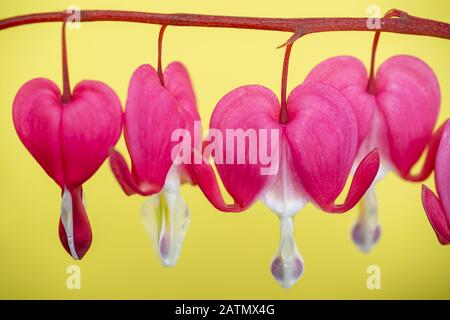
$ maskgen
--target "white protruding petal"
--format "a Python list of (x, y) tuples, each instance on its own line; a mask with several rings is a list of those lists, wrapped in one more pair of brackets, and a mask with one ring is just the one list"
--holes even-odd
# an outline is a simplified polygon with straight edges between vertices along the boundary
[(65, 188), (63, 193), (61, 205), (61, 210), (60, 215), (63, 226), (66, 234), (71, 255), (73, 259), (78, 260), (78, 256), (75, 249), (74, 237), (73, 226), (73, 215), (72, 198), (69, 189)]
[(383, 179), (389, 171), (393, 171), (394, 166), (389, 158), (389, 147), (387, 141), (384, 119), (383, 115), (378, 111), (376, 111), (374, 117), (371, 130), (360, 147), (352, 169), (352, 175), (364, 156), (377, 147), (380, 154), (380, 166), (376, 176), (370, 188), (359, 202), (360, 212), (358, 219), (352, 229), (351, 234), (352, 240), (361, 252), (365, 253), (369, 253), (380, 238), (381, 231), (378, 219), (378, 208), (375, 190), (375, 185)]
[(360, 214), (356, 223), (353, 227), (352, 232), (352, 237), (353, 241), (360, 251), (364, 253), (369, 253), (373, 247), (378, 241), (381, 233), (378, 218), (378, 208), (376, 196), (374, 187), (372, 186), (366, 193), (360, 202)]
[(177, 167), (173, 166), (169, 172), (163, 190), (158, 194), (149, 197), (142, 206), (141, 215), (143, 223), (158, 255), (161, 261), (164, 266), (174, 266), (180, 255), (184, 238), (186, 234), (190, 219), (189, 210), (180, 193), (180, 181), (177, 172)]
[(289, 288), (296, 283), (303, 273), (304, 268), (303, 265), (303, 259), (298, 251), (294, 235), (294, 227), (292, 217), (280, 217), (280, 242), (278, 250), (271, 263), (271, 270), (272, 274), (282, 287)]
[(175, 193), (179, 192), (180, 188), (180, 186), (179, 167), (175, 165), (172, 165), (172, 166), (168, 172), (165, 182), (163, 190), (170, 193)]

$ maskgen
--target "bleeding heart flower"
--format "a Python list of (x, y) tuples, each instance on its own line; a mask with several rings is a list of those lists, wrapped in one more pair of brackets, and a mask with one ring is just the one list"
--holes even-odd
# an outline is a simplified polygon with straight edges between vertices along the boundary
[(426, 186), (422, 184), (422, 203), (431, 224), (438, 238), (439, 242), (443, 245), (450, 244), (450, 122), (447, 121), (442, 136), (437, 153), (435, 165), (435, 183), (438, 196), (437, 196)]
[(178, 62), (173, 62), (166, 69), (164, 73), (164, 87), (155, 69), (149, 65), (142, 65), (134, 73), (130, 82), (125, 113), (124, 135), (131, 161), (132, 168), (130, 172), (122, 155), (116, 151), (111, 151), (110, 162), (113, 171), (122, 188), (127, 195), (138, 194), (149, 197), (142, 210), (142, 219), (153, 242), (163, 264), (167, 266), (174, 266), (180, 254), (182, 244), (189, 222), (189, 211), (180, 194), (180, 183), (185, 182), (195, 183), (195, 179), (188, 165), (173, 163), (172, 152), (175, 147), (175, 141), (172, 141), (172, 133), (178, 129), (183, 128), (194, 134), (194, 122), (201, 120), (197, 111), (195, 96), (188, 73), (184, 66)]
[[(349, 102), (339, 91), (330, 86), (318, 83), (308, 83), (296, 87), (291, 93), (287, 101), (287, 124), (280, 123), (280, 104), (275, 94), (270, 90), (262, 86), (254, 85), (240, 87), (225, 95), (218, 103), (211, 117), (210, 130), (217, 130), (226, 136), (228, 132), (245, 133), (247, 139), (239, 139), (236, 135), (232, 136), (231, 141), (215, 140), (211, 142), (215, 147), (205, 154), (213, 154), (217, 170), (226, 189), (235, 202), (227, 206), (222, 196), (212, 168), (207, 161), (194, 166), (198, 184), (211, 203), (220, 211), (241, 211), (252, 205), (257, 199), (261, 199), (281, 220), (281, 239), (278, 251), (272, 262), (271, 269), (274, 276), (283, 287), (291, 287), (303, 273), (303, 263), (295, 243), (292, 217), (310, 201), (327, 212), (338, 213), (347, 211), (355, 205), (370, 186), (377, 173), (379, 162), (378, 153), (374, 150), (362, 161), (356, 172), (347, 196), (343, 204), (339, 205), (335, 204), (336, 199), (343, 189), (355, 158), (358, 145), (357, 119)], [(264, 173), (263, 169), (268, 169), (262, 161), (252, 162), (251, 159), (257, 151), (251, 143), (252, 132), (265, 134), (259, 136), (257, 143), (259, 156), (264, 149), (276, 163), (269, 164), (277, 169), (270, 173)], [(227, 160), (224, 164), (217, 158), (218, 150), (225, 150)], [(245, 152), (243, 157), (238, 151)]]
[(109, 148), (115, 145), (121, 133), (122, 119), (121, 105), (119, 99), (112, 89), (102, 83), (94, 81), (83, 81), (76, 86), (69, 102), (62, 102), (62, 95), (57, 85), (48, 79), (38, 78), (28, 82), (20, 89), (15, 98), (13, 106), (13, 117), (15, 128), (20, 139), (30, 153), (50, 177), (58, 184), (62, 191), (62, 202), (59, 229), (60, 240), (68, 253), (75, 259), (81, 259), (89, 249), (92, 239), (92, 232), (82, 199), (83, 197), (82, 184), (90, 178), (98, 169), (107, 157)]
[[(435, 75), (429, 66), (419, 59), (411, 56), (395, 56), (387, 60), (380, 66), (376, 76), (368, 86), (369, 81), (365, 67), (358, 59), (348, 56), (340, 56), (326, 60), (314, 68), (307, 77), (305, 82), (319, 82), (333, 86), (337, 89), (348, 99), (356, 113), (360, 114), (358, 124), (360, 143), (358, 159), (374, 148), (379, 148), (381, 159), (381, 169), (377, 175), (376, 182), (382, 179), (388, 170), (392, 170), (405, 180), (414, 181), (424, 180), (432, 171), (436, 149), (442, 130), (438, 130), (433, 137), (433, 129), (436, 123), (440, 105), (440, 92), (438, 82)], [(369, 252), (380, 236), (380, 229), (378, 221), (378, 212), (374, 186), (372, 186), (364, 197), (361, 203), (361, 213), (352, 233), (353, 242), (364, 252)], [(429, 152), (420, 174), (416, 175), (411, 174), (411, 169), (418, 160), (428, 145)], [(371, 118), (374, 108), (376, 113)]]

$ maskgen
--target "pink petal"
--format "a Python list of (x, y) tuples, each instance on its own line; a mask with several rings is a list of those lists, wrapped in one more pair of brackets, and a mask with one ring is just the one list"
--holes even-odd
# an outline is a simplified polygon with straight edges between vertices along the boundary
[[(226, 95), (219, 101), (211, 117), (210, 128), (219, 130), (224, 137), (223, 141), (218, 143), (225, 152), (222, 165), (215, 159), (217, 170), (226, 189), (239, 207), (244, 208), (252, 204), (260, 194), (263, 189), (274, 179), (274, 175), (262, 175), (260, 170), (264, 167), (258, 159), (252, 164), (249, 157), (250, 150), (248, 141), (243, 145), (244, 155), (238, 151), (238, 138), (230, 136), (227, 140), (227, 129), (234, 129), (249, 133), (254, 132), (258, 140), (259, 128), (269, 133), (265, 145), (268, 154), (276, 144), (280, 144), (279, 140), (271, 142), (270, 135), (270, 130), (277, 130), (281, 133), (281, 126), (278, 122), (279, 110), (279, 103), (274, 93), (265, 87), (253, 85), (237, 88)], [(205, 194), (215, 207), (223, 207), (216, 180), (211, 169), (206, 163), (195, 169), (200, 188), (204, 191), (209, 188)], [(234, 142), (234, 148), (226, 147), (227, 142)], [(259, 141), (258, 148), (261, 148), (263, 142)], [(238, 160), (238, 153), (243, 157)]]
[(175, 146), (175, 142), (171, 141), (172, 132), (181, 127), (180, 106), (170, 92), (160, 85), (157, 73), (150, 65), (141, 65), (134, 73), (130, 82), (125, 114), (125, 129), (124, 134), (127, 146), (132, 162), (132, 175), (137, 184), (139, 193), (146, 194), (155, 186), (163, 186), (168, 172), (172, 164), (171, 151)]
[(356, 154), (357, 144), (357, 126), (355, 116), (351, 106), (347, 99), (338, 91), (330, 86), (319, 83), (311, 83), (298, 86), (290, 94), (288, 100), (288, 107), (289, 121), (286, 127), (287, 139), (291, 149), (293, 165), (298, 181), (315, 203), (326, 209), (336, 199), (343, 189)]
[(326, 60), (317, 65), (308, 75), (305, 80), (305, 83), (318, 82), (332, 86), (341, 92), (351, 104), (358, 123), (358, 145), (360, 145), (370, 130), (376, 106), (375, 97), (366, 91), (368, 80), (367, 72), (363, 63), (356, 58), (349, 56), (338, 56)]
[(61, 94), (59, 88), (52, 81), (42, 78), (38, 78), (28, 82), (21, 87), (15, 98), (13, 105), (13, 119), (16, 131), (21, 141), (34, 158), (52, 179), (62, 188), (64, 188), (64, 182), (63, 163), (60, 150), (60, 127), (62, 111), (61, 104)]
[(191, 122), (195, 120), (200, 121), (200, 117), (198, 113), (195, 95), (189, 75), (188, 71), (182, 63), (178, 62), (173, 62), (167, 66), (164, 72), (164, 77), (166, 89), (169, 91), (178, 102), (180, 104), (181, 110), (186, 116), (187, 120)]
[(422, 202), (428, 218), (441, 244), (450, 244), (450, 122), (446, 121), (440, 130), (442, 134), (437, 152), (435, 166), (435, 182), (439, 198), (429, 189), (424, 184), (422, 187)]
[(446, 218), (446, 215), (440, 201), (430, 189), (424, 185), (422, 185), (422, 202), (428, 218), (434, 230), (439, 241), (443, 245), (450, 244), (450, 226)]
[(439, 146), (437, 153), (435, 165), (435, 181), (438, 195), (443, 208), (446, 214), (447, 222), (450, 229), (450, 122), (447, 121), (443, 131)]
[(66, 181), (66, 185), (69, 187), (79, 186), (95, 173), (108, 156), (109, 149), (115, 145), (120, 136), (122, 127), (122, 111), (120, 101), (114, 91), (104, 84), (96, 81), (81, 81), (74, 89), (71, 103), (63, 106), (62, 131), (62, 152), (64, 159), (64, 169)]
[[(85, 210), (82, 200), (82, 192), (83, 192), (81, 187), (77, 187), (69, 190), (72, 198), (72, 204), (73, 212), (72, 210), (73, 228), (73, 236), (74, 246), (76, 253), (76, 259), (81, 260), (89, 249), (92, 241), (92, 233), (88, 217)], [(59, 227), (59, 234), (60, 240), (63, 246), (68, 253), (72, 255), (67, 236), (63, 223), (60, 218)]]
[(388, 149), (390, 159), (402, 176), (407, 176), (412, 167), (418, 160), (430, 140), (439, 110), (440, 102), (440, 89), (435, 75), (429, 66), (419, 59), (409, 56), (395, 56), (384, 62), (378, 70), (376, 78), (376, 96), (378, 107), (384, 118), (386, 124)]
[(349, 190), (345, 200), (343, 204), (335, 205), (337, 204), (331, 203), (324, 206), (323, 209), (328, 212), (335, 213), (342, 213), (347, 211), (353, 208), (360, 200), (369, 188), (373, 182), (377, 174), (380, 164), (380, 159), (378, 151), (376, 149), (372, 151), (361, 161), (356, 170)]
[(436, 156), (441, 139), (442, 134), (448, 122), (448, 120), (442, 124), (436, 131), (433, 135), (428, 144), (428, 149), (426, 157), (423, 166), (421, 170), (417, 175), (413, 175), (409, 173), (405, 176), (403, 178), (409, 181), (414, 181), (414, 182), (426, 180), (432, 172), (435, 164)]
[[(184, 129), (185, 128), (190, 132), (192, 139), (195, 135), (194, 130), (194, 124), (196, 121), (200, 122), (200, 116), (198, 112), (195, 95), (189, 75), (188, 71), (182, 63), (178, 62), (171, 62), (166, 68), (164, 72), (164, 76), (166, 89), (170, 92), (177, 101), (180, 107), (179, 110), (181, 114)], [(183, 182), (189, 182), (195, 185), (195, 179), (191, 167), (187, 164), (180, 165), (180, 174)], [(197, 144), (196, 149), (200, 151), (202, 146)]]
[(136, 182), (134, 178), (131, 174), (129, 170), (126, 162), (122, 155), (118, 152), (111, 149), (109, 158), (112, 171), (123, 190), (127, 195), (132, 195), (138, 193), (144, 195), (151, 195), (160, 192), (163, 186), (154, 184), (148, 184), (145, 189), (140, 189)]
[(250, 199), (244, 203), (239, 203), (235, 202), (232, 204), (226, 204), (226, 203), (221, 193), (216, 176), (213, 169), (210, 164), (206, 162), (201, 163), (197, 164), (194, 163), (191, 167), (197, 183), (199, 187), (210, 202), (215, 208), (221, 211), (226, 212), (239, 212), (244, 210), (250, 206), (253, 203), (254, 199)]

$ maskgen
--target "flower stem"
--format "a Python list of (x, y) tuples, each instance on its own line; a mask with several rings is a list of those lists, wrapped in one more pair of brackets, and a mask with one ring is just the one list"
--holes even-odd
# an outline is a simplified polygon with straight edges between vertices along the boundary
[(71, 100), (71, 91), (69, 75), (67, 56), (66, 32), (66, 19), (64, 19), (62, 26), (62, 69), (63, 85), (62, 102), (65, 103), (69, 103)]
[(290, 55), (293, 44), (293, 43), (286, 45), (285, 51), (282, 74), (281, 87), (281, 107), (279, 121), (281, 124), (285, 124), (288, 122), (287, 103), (287, 84), (289, 67)]
[[(376, 89), (375, 82), (375, 59), (379, 40), (381, 33), (378, 29), (375, 34), (372, 47), (371, 58), (370, 72), (367, 87), (367, 91), (372, 94), (375, 94)], [(407, 13), (396, 9), (390, 9), (384, 16), (384, 18), (400, 18), (404, 22), (410, 17)]]
[(158, 75), (162, 86), (165, 87), (164, 77), (162, 67), (162, 48), (164, 33), (167, 26), (168, 25), (162, 25), (159, 33), (158, 42)]
[[(301, 30), (303, 35), (320, 32), (337, 31), (374, 31), (367, 26), (367, 18), (261, 18), (205, 15), (193, 14), (167, 14), (108, 10), (86, 10), (79, 13), (82, 22), (101, 21), (121, 21), (164, 25), (183, 26), (210, 27), (266, 30), (290, 32), (292, 33)], [(419, 35), (450, 39), (450, 27), (448, 23), (418, 18), (402, 21), (398, 19), (382, 18), (381, 23), (381, 28), (377, 31)], [(62, 11), (24, 15), (0, 20), (0, 30), (22, 25), (36, 23), (62, 21), (67, 14)]]

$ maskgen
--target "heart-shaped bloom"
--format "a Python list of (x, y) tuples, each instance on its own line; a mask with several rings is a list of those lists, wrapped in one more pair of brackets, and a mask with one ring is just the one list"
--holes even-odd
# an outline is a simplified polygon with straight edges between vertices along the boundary
[(69, 102), (63, 104), (61, 92), (55, 83), (47, 79), (39, 78), (30, 81), (21, 87), (15, 98), (13, 108), (13, 117), (15, 128), (20, 139), (30, 153), (50, 177), (58, 184), (62, 191), (62, 203), (59, 230), (60, 239), (66, 251), (75, 259), (81, 259), (89, 249), (92, 239), (92, 232), (83, 202), (83, 195), (82, 184), (94, 174), (108, 156), (108, 151), (117, 141), (120, 135), (122, 126), (122, 114), (120, 100), (111, 88), (101, 82), (93, 81), (82, 81), (75, 88)]
[[(440, 108), (440, 93), (438, 81), (431, 68), (420, 59), (410, 56), (401, 55), (392, 57), (383, 63), (379, 68), (375, 78), (373, 92), (369, 92), (367, 72), (364, 66), (358, 59), (348, 56), (340, 56), (331, 58), (321, 63), (312, 70), (305, 80), (306, 83), (320, 82), (332, 86), (337, 89), (348, 99), (356, 113), (360, 114), (358, 124), (360, 144), (358, 159), (374, 148), (378, 148), (381, 159), (381, 168), (375, 181), (381, 180), (388, 170), (392, 170), (405, 180), (414, 181), (420, 181), (428, 177), (432, 171), (436, 148), (442, 130), (438, 130), (433, 137), (433, 131)], [(355, 243), (363, 252), (368, 252), (379, 239), (380, 231), (376, 198), (373, 185), (361, 203), (361, 214), (351, 234)], [(416, 175), (411, 174), (411, 169), (421, 156), (428, 145), (429, 149), (427, 158), (420, 173)]]
[(431, 224), (436, 234), (439, 241), (442, 245), (450, 244), (450, 122), (447, 122), (441, 138), (436, 157), (435, 166), (435, 183), (438, 196), (437, 196), (425, 185), (422, 186), (422, 203)]
[(242, 211), (260, 199), (281, 218), (281, 240), (277, 255), (273, 258), (271, 270), (274, 276), (283, 287), (291, 287), (303, 273), (303, 263), (295, 243), (292, 217), (310, 201), (328, 212), (339, 213), (351, 209), (359, 200), (375, 178), (379, 165), (378, 153), (374, 151), (368, 154), (357, 169), (348, 194), (343, 204), (335, 205), (335, 200), (342, 191), (349, 175), (356, 155), (358, 144), (357, 118), (349, 102), (339, 91), (328, 85), (317, 83), (308, 83), (296, 87), (290, 94), (287, 101), (288, 123), (280, 124), (280, 104), (275, 94), (267, 88), (257, 85), (244, 86), (231, 91), (220, 100), (213, 112), (210, 123), (210, 133), (203, 154), (213, 156), (216, 167), (224, 186), (235, 202), (227, 206), (222, 196), (212, 168), (207, 161), (194, 166), (198, 184), (211, 203), (218, 209), (224, 211)]
[(127, 195), (138, 194), (149, 197), (142, 210), (142, 218), (162, 262), (165, 266), (173, 266), (177, 261), (189, 222), (189, 211), (180, 194), (180, 183), (187, 182), (194, 184), (195, 180), (189, 165), (174, 163), (172, 153), (176, 146), (176, 140), (171, 137), (179, 129), (185, 130), (190, 134), (194, 135), (195, 122), (199, 122), (200, 118), (197, 110), (195, 96), (188, 73), (184, 66), (178, 62), (173, 62), (164, 70), (164, 86), (162, 85), (155, 69), (148, 64), (140, 66), (134, 73), (130, 81), (125, 112), (124, 135), (131, 162), (131, 173), (122, 155), (116, 151), (111, 151), (110, 162), (113, 171), (122, 188)]

